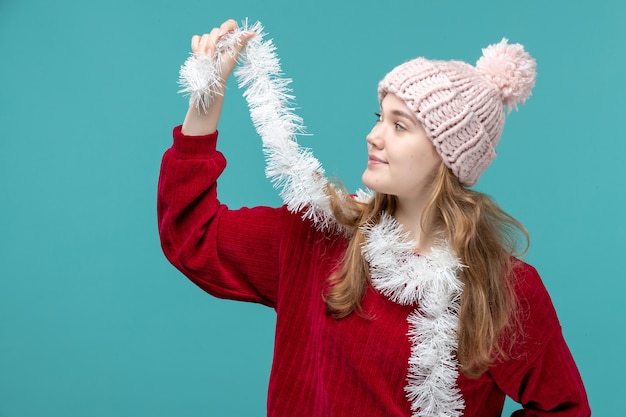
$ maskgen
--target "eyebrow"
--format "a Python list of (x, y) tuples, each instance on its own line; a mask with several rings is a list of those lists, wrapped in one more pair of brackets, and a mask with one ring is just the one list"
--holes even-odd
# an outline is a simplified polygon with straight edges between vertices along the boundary
[(413, 124), (415, 125), (418, 123), (417, 122), (413, 116), (405, 112), (400, 110), (395, 109), (391, 111), (391, 114), (397, 116), (404, 118), (408, 120)]

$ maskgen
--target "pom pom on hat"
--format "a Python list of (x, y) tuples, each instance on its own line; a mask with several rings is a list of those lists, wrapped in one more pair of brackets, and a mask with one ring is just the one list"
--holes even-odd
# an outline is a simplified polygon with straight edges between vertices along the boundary
[(498, 89), (504, 105), (508, 106), (509, 110), (514, 107), (517, 111), (517, 104), (524, 104), (529, 97), (535, 84), (536, 72), (536, 61), (524, 49), (523, 45), (519, 44), (508, 44), (508, 39), (504, 38), (500, 43), (491, 45), (482, 49), (483, 55), (476, 63), (476, 70), (482, 75)]

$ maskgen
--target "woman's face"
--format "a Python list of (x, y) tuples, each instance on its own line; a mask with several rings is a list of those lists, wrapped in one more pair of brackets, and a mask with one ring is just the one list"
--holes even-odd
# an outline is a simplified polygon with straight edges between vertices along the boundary
[(362, 180), (365, 186), (375, 191), (396, 196), (400, 199), (409, 199), (422, 198), (441, 160), (430, 140), (427, 136), (421, 125), (402, 100), (391, 94), (387, 94), (381, 103), (380, 115), (375, 125), (366, 138), (368, 145), (368, 162), (367, 167), (362, 176)]

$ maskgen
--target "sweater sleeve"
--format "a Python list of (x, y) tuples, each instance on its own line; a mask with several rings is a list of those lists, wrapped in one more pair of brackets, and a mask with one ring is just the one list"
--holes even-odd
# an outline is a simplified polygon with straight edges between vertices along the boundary
[(217, 133), (205, 136), (185, 136), (178, 125), (173, 132), (173, 145), (163, 156), (158, 186), (157, 210), (159, 231), (162, 248), (167, 259), (188, 278), (205, 291), (217, 297), (259, 303), (274, 307), (276, 303), (279, 268), (278, 261), (280, 220), (285, 210), (266, 207), (244, 208), (231, 211), (217, 200), (217, 179), (225, 169), (226, 161), (223, 155), (216, 150)]
[(562, 334), (561, 328), (551, 300), (536, 270), (531, 266), (522, 263), (516, 270), (516, 287), (518, 295), (518, 307), (521, 330), (514, 340), (509, 359), (494, 365), (489, 371), (495, 381), (508, 396), (522, 405), (523, 409), (514, 412), (511, 417), (537, 417), (541, 416), (578, 417), (589, 417), (591, 413), (582, 380), (576, 365)]

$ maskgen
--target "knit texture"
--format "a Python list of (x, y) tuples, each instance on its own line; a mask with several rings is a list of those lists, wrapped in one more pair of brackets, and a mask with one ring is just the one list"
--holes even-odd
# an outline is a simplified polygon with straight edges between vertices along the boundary
[(386, 94), (391, 93), (403, 100), (422, 125), (444, 162), (463, 183), (469, 186), (474, 185), (496, 156), (495, 148), (501, 137), (505, 121), (504, 107), (515, 108), (529, 97), (535, 82), (536, 65), (534, 59), (518, 44), (509, 45), (504, 38), (500, 43), (484, 49), (476, 67), (460, 61), (450, 61), (430, 60), (420, 57), (397, 66), (380, 81), (378, 91), (381, 102)]
[[(174, 146), (164, 154), (158, 191), (158, 223), (163, 251), (172, 264), (201, 288), (216, 297), (261, 303), (274, 308), (277, 314), (274, 356), (268, 391), (267, 416), (274, 417), (412, 416), (411, 405), (404, 392), (411, 347), (407, 317), (416, 307), (394, 303), (372, 287), (368, 288), (362, 302), (366, 315), (353, 314), (337, 321), (327, 314), (321, 291), (328, 277), (341, 261), (348, 241), (342, 236), (319, 230), (311, 222), (285, 208), (254, 207), (231, 210), (217, 200), (217, 179), (226, 166), (226, 160), (216, 149), (217, 134), (201, 137), (185, 137), (178, 126), (174, 132)], [(552, 415), (562, 417), (588, 417), (589, 410), (582, 382), (561, 334), (555, 311), (537, 273), (532, 267), (520, 263), (516, 270), (517, 293), (520, 303), (523, 333), (518, 336), (511, 360), (497, 363), (478, 379), (471, 379), (459, 374), (457, 385), (465, 401), (464, 417), (500, 417), (506, 393), (525, 407), (520, 416)], [(232, 342), (216, 340), (216, 344), (228, 344)]]

